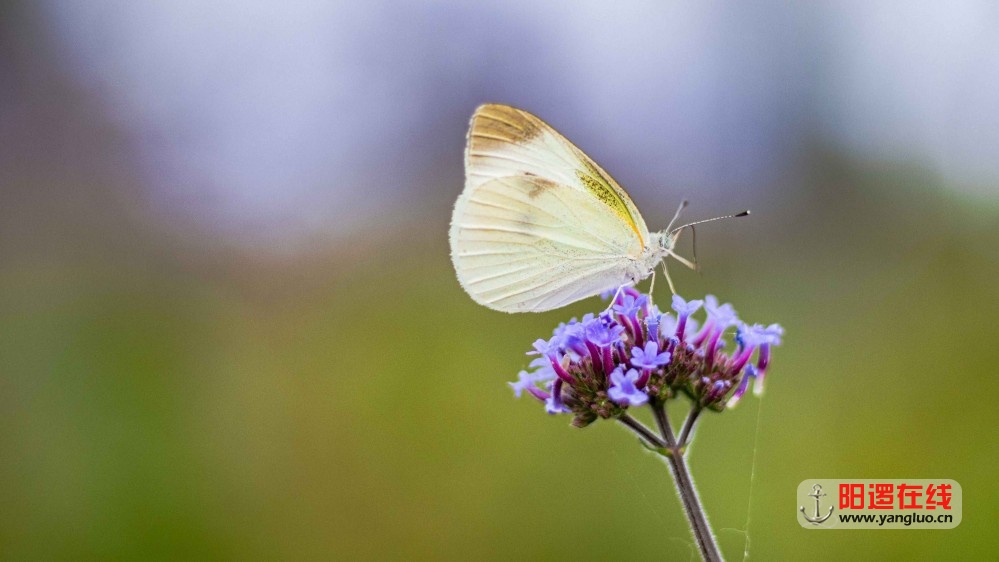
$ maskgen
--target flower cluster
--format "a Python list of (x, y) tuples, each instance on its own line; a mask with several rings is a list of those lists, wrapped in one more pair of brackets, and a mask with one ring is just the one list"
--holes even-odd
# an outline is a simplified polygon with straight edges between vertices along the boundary
[[(772, 347), (780, 344), (783, 330), (779, 325), (748, 325), (740, 321), (731, 305), (721, 304), (710, 294), (703, 300), (686, 301), (678, 295), (673, 296), (672, 308), (675, 314), (661, 312), (648, 296), (630, 287), (625, 287), (618, 291), (611, 307), (600, 315), (589, 314), (558, 326), (549, 340), (539, 339), (528, 354), (539, 356), (530, 363), (531, 371), (521, 371), (518, 381), (509, 383), (518, 397), (525, 391), (545, 403), (548, 413), (573, 413), (573, 425), (583, 427), (598, 419), (620, 416), (629, 406), (638, 406), (653, 400), (660, 403), (683, 393), (701, 407), (719, 411), (735, 406), (753, 382), (755, 395), (761, 394)], [(725, 334), (734, 327), (735, 350), (725, 353)], [(707, 312), (703, 327), (692, 316), (702, 308)]]

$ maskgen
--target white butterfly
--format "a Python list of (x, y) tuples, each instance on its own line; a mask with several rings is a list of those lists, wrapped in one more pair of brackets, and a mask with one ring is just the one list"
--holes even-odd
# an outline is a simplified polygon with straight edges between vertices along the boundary
[(645, 279), (668, 255), (693, 268), (693, 264), (673, 252), (678, 236), (685, 226), (652, 234), (628, 194), (588, 156), (543, 121), (528, 112), (504, 105), (489, 104), (478, 107), (472, 118), (466, 146), (466, 185), (455, 205), (449, 234), (452, 259), (459, 282), (476, 302), (503, 312), (539, 312), (558, 308), (581, 299)]

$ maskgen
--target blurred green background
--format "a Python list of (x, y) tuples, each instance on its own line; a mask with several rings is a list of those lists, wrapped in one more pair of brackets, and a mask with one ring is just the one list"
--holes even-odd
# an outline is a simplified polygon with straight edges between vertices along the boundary
[[(702, 421), (691, 456), (692, 471), (727, 558), (740, 560), (748, 533), (750, 559), (984, 559), (999, 553), (996, 423), (997, 307), (999, 300), (999, 42), (993, 33), (999, 14), (989, 3), (880, 3), (841, 7), (581, 3), (575, 8), (417, 3), (255, 4), (4, 3), (0, 17), (0, 557), (11, 560), (56, 559), (689, 559), (697, 557), (665, 466), (611, 422), (576, 430), (529, 399), (514, 400), (506, 384), (529, 361), (524, 352), (558, 323), (602, 306), (596, 298), (546, 314), (505, 315), (474, 305), (454, 280), (445, 239), (451, 205), (461, 189), (463, 135), (473, 108), (485, 100), (521, 105), (554, 124), (626, 185), (652, 228), (662, 228), (680, 197), (690, 198), (692, 219), (752, 208), (753, 216), (698, 230), (699, 275), (673, 267), (677, 287), (689, 299), (712, 293), (732, 303), (747, 322), (780, 322), (788, 332), (770, 371), (766, 396)], [(963, 486), (965, 511), (959, 528), (941, 531), (804, 531), (796, 521), (795, 489), (805, 478), (908, 478), (953, 478)]]

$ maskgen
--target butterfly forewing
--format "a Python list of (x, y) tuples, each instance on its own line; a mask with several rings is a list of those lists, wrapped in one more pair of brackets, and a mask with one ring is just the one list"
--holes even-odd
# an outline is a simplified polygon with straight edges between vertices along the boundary
[(647, 227), (633, 202), (619, 185), (587, 156), (548, 125), (529, 113), (505, 105), (483, 105), (473, 115), (466, 154), (466, 187), (455, 205), (450, 234), (452, 258), (460, 283), (476, 302), (506, 312), (542, 311), (553, 309), (631, 281), (628, 270), (642, 253), (649, 238)]
[(473, 116), (468, 135), (466, 154), (466, 190), (493, 179), (508, 176), (531, 175), (557, 182), (588, 193), (605, 205), (608, 210), (630, 225), (643, 246), (648, 239), (647, 226), (630, 197), (611, 177), (581, 150), (543, 121), (530, 113), (506, 105), (486, 104), (478, 108)]

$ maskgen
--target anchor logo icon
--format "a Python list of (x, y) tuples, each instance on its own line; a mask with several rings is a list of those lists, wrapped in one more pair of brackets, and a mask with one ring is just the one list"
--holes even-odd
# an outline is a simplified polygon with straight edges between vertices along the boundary
[(812, 488), (812, 493), (806, 495), (815, 498), (815, 504), (814, 517), (809, 517), (806, 512), (804, 507), (800, 505), (800, 510), (807, 522), (817, 525), (827, 520), (832, 514), (834, 507), (830, 505), (828, 513), (824, 516), (820, 516), (820, 498), (828, 494), (822, 493), (822, 485), (816, 484)]

